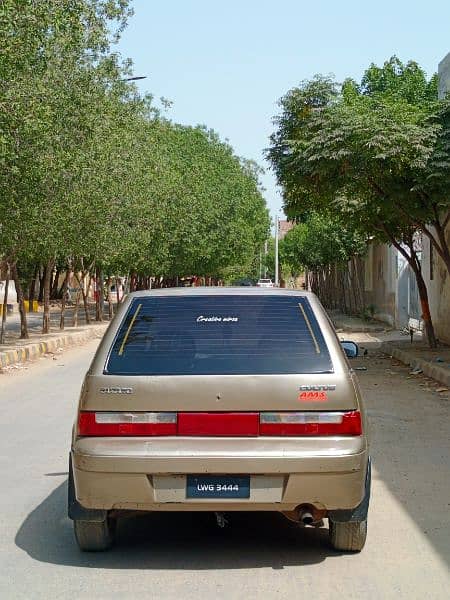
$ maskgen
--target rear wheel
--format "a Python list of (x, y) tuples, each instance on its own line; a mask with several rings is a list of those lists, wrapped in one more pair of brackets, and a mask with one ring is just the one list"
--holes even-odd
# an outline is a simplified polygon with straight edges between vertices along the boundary
[(75, 537), (79, 547), (83, 551), (104, 551), (108, 549), (112, 546), (114, 539), (114, 524), (108, 519), (101, 521), (92, 521), (74, 520), (74, 529)]
[(330, 542), (334, 549), (344, 551), (350, 551), (357, 552), (361, 551), (365, 544), (367, 533), (367, 520), (348, 522), (334, 522), (329, 518), (329, 530)]

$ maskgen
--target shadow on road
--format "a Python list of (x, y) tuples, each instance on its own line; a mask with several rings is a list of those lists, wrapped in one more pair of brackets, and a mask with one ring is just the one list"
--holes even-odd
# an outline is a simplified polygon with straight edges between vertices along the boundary
[(67, 481), (59, 486), (25, 519), (16, 536), (15, 543), (37, 561), (69, 566), (126, 569), (161, 569), (188, 570), (268, 568), (281, 569), (286, 566), (315, 564), (324, 561), (327, 557), (340, 555), (328, 546), (328, 529), (300, 528), (276, 513), (230, 513), (230, 524), (223, 530), (218, 528), (212, 513), (155, 513), (119, 520), (116, 545), (107, 553), (81, 553), (76, 546), (72, 530), (72, 523), (66, 516)]

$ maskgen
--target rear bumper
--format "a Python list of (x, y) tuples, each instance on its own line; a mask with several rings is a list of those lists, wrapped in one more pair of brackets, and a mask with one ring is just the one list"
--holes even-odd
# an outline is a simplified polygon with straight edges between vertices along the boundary
[[(76, 441), (71, 453), (76, 500), (86, 509), (162, 510), (166, 511), (191, 510), (264, 510), (291, 511), (301, 504), (310, 504), (325, 510), (351, 509), (359, 504), (364, 496), (364, 492), (368, 453), (365, 437), (307, 439), (267, 438), (240, 439), (178, 438), (83, 438)], [(251, 493), (249, 499), (227, 500), (186, 499), (186, 474), (251, 474)]]

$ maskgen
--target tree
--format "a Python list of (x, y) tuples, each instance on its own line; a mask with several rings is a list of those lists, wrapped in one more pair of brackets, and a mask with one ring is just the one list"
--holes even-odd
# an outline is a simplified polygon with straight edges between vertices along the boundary
[(360, 256), (365, 254), (367, 246), (367, 237), (351, 227), (351, 223), (345, 223), (339, 216), (321, 214), (312, 212), (307, 220), (296, 225), (288, 232), (280, 244), (280, 252), (286, 260), (298, 270), (306, 268), (312, 270), (335, 264), (341, 265), (345, 264), (354, 256)]
[[(280, 255), (282, 262), (288, 263), (294, 271), (306, 271), (307, 279), (312, 291), (316, 292), (327, 307), (343, 309), (349, 305), (356, 312), (362, 312), (364, 308), (363, 292), (357, 267), (356, 258), (364, 256), (367, 248), (367, 235), (353, 228), (351, 222), (345, 221), (336, 214), (323, 214), (311, 212), (306, 220), (296, 225), (289, 231), (280, 244)], [(350, 261), (351, 269), (347, 268)]]
[[(101, 75), (114, 62), (107, 56), (113, 29), (117, 31), (125, 24), (128, 0), (42, 0), (41, 2), (6, 0), (1, 6), (0, 27), (2, 35), (2, 54), (0, 59), (0, 179), (1, 247), (8, 260), (18, 270), (22, 262), (30, 263), (38, 257), (47, 265), (43, 330), (48, 332), (49, 281), (53, 265), (69, 226), (66, 206), (62, 199), (67, 198), (73, 155), (89, 134), (93, 118), (98, 116), (98, 106), (93, 106), (98, 96), (91, 90), (98, 90)], [(23, 306), (21, 301), (22, 337), (27, 336)]]
[(285, 193), (286, 211), (292, 216), (299, 216), (310, 210), (336, 211), (354, 222), (355, 226), (382, 241), (393, 244), (409, 263), (417, 278), (425, 326), (431, 346), (435, 343), (426, 289), (413, 239), (415, 230), (420, 228), (432, 241), (448, 268), (450, 255), (444, 232), (450, 218), (449, 173), (449, 102), (435, 99), (435, 78), (427, 82), (424, 73), (413, 62), (404, 65), (394, 58), (380, 69), (371, 65), (359, 86), (348, 79), (341, 88), (331, 79), (319, 76), (291, 91), (281, 100), (281, 112), (268, 154)]
[[(231, 270), (251, 270), (257, 252), (267, 235), (269, 219), (258, 178), (260, 172), (254, 163), (240, 158), (210, 129), (177, 125), (162, 117), (151, 96), (140, 96), (134, 86), (125, 80), (132, 65), (120, 62), (110, 46), (125, 24), (128, 13), (128, 0), (5, 0), (0, 10), (0, 32), (4, 40), (0, 62), (0, 260), (9, 265), (19, 293), (23, 337), (28, 336), (23, 301), (27, 289), (19, 289), (25, 278), (35, 281), (36, 273), (43, 272), (44, 332), (49, 330), (50, 293), (63, 294), (68, 282), (67, 273), (61, 291), (58, 287), (57, 274), (73, 270), (80, 281), (87, 323), (90, 319), (87, 291), (93, 279), (101, 288), (105, 277), (128, 273), (135, 286), (148, 287), (150, 276), (175, 278), (188, 273), (219, 277)], [(96, 319), (102, 319), (101, 294), (97, 294)], [(64, 327), (64, 300), (60, 322)]]

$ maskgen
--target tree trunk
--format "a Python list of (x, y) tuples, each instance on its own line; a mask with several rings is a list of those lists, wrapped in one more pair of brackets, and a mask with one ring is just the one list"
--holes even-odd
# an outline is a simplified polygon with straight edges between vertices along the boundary
[(419, 296), (422, 310), (422, 317), (424, 324), (425, 332), (430, 348), (436, 348), (437, 344), (429, 306), (429, 302), (427, 288), (422, 274), (420, 262), (414, 247), (413, 237), (407, 244), (408, 246), (409, 254), (404, 248), (396, 239), (390, 236), (393, 244), (406, 260), (415, 274), (418, 287)]
[(119, 283), (119, 278), (117, 275), (115, 278), (116, 295), (117, 305), (117, 309), (119, 305), (119, 304), (121, 300), (120, 296)]
[(52, 259), (47, 262), (45, 271), (44, 286), (44, 309), (43, 318), (42, 333), (45, 334), (49, 333), (50, 329), (50, 302), (51, 282), (52, 272), (54, 264), (54, 260)]
[(38, 301), (43, 304), (44, 298), (44, 285), (46, 274), (46, 266), (42, 266), (40, 270), (39, 281), (39, 288)]
[(415, 273), (418, 287), (418, 288), (422, 311), (422, 317), (424, 324), (425, 331), (428, 343), (431, 348), (437, 348), (437, 343), (434, 331), (434, 329), (430, 312), (428, 294), (426, 284), (420, 270), (415, 270), (413, 269)]
[(10, 266), (7, 262), (7, 267), (5, 285), (2, 314), (1, 324), (0, 337), (0, 344), (4, 344), (4, 336), (6, 320), (7, 312), (8, 293), (10, 277)]
[(76, 293), (74, 310), (73, 312), (73, 316), (72, 323), (73, 327), (77, 327), (78, 325), (78, 314), (80, 299), (81, 293), (82, 292), (78, 291)]
[(103, 321), (104, 309), (104, 279), (103, 270), (100, 266), (98, 269), (98, 279), (99, 301), (99, 311), (100, 321)]
[(82, 270), (81, 273), (81, 280), (78, 275), (78, 274), (74, 272), (74, 276), (78, 284), (83, 302), (85, 317), (86, 324), (91, 324), (91, 319), (89, 311), (88, 301), (88, 297), (91, 285), (92, 278), (89, 274), (88, 284), (86, 290), (85, 289), (86, 279), (90, 271)]
[(136, 274), (133, 270), (130, 275), (130, 292), (132, 292), (136, 291), (137, 287), (136, 282)]
[(87, 300), (91, 284), (91, 277), (89, 276), (88, 286), (85, 291), (85, 284), (87, 273), (83, 271), (82, 276), (82, 281), (78, 280), (81, 290), (82, 297), (85, 314), (86, 325), (91, 323), (91, 321), (88, 304), (88, 300)]
[(53, 268), (52, 271), (52, 278), (51, 289), (50, 298), (56, 300), (58, 297), (58, 291), (59, 277), (60, 271), (57, 267), (56, 272), (53, 277)]
[(361, 306), (359, 290), (358, 271), (356, 257), (351, 257), (351, 287), (353, 292), (354, 302), (354, 315), (361, 315), (363, 312), (363, 307)]
[(65, 312), (66, 300), (68, 285), (70, 274), (70, 269), (67, 265), (66, 273), (63, 284), (62, 289), (61, 303), (60, 326), (60, 330), (64, 330), (65, 326)]
[(363, 267), (360, 257), (354, 257), (355, 273), (356, 274), (355, 281), (357, 291), (358, 305), (358, 313), (361, 314), (364, 312), (365, 305), (363, 287), (363, 279), (362, 281)]
[(25, 308), (24, 303), (24, 299), (22, 287), (20, 282), (16, 265), (13, 265), (12, 272), (14, 282), (17, 294), (17, 300), (19, 305), (20, 321), (21, 321), (20, 328), (20, 339), (28, 339), (29, 337), (27, 325), (27, 321)]
[(102, 275), (99, 267), (97, 266), (95, 270), (95, 301), (96, 311), (95, 320), (99, 322), (103, 321), (103, 296)]
[(347, 302), (346, 292), (345, 277), (345, 269), (342, 267), (340, 271), (339, 278), (339, 280), (341, 288), (341, 311), (345, 314), (346, 314), (348, 309)]
[(112, 319), (114, 314), (113, 309), (112, 300), (111, 281), (111, 277), (107, 277), (107, 291), (108, 311), (108, 315), (110, 321)]
[(39, 266), (37, 266), (34, 271), (34, 275), (30, 283), (28, 296), (29, 300), (30, 312), (33, 310), (33, 306), (35, 298), (36, 286), (36, 280), (38, 279), (39, 273)]

